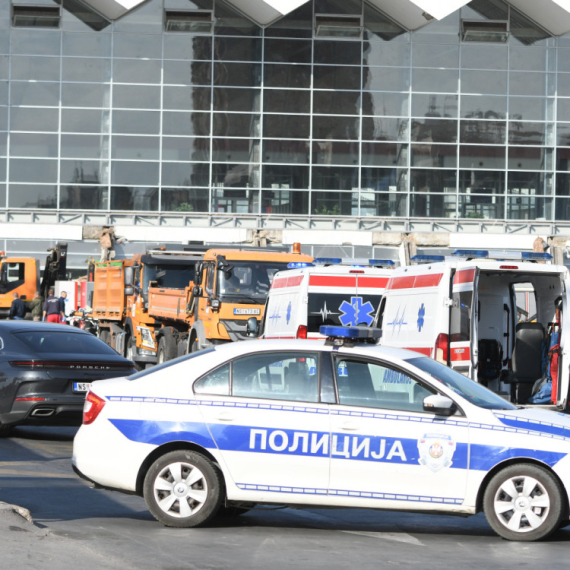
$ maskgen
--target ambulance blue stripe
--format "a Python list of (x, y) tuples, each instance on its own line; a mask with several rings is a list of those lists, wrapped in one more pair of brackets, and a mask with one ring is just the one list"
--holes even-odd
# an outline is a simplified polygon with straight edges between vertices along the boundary
[(349, 490), (344, 490), (330, 489), (332, 490), (320, 489), (276, 486), (241, 483), (236, 483), (237, 487), (243, 490), (262, 491), (281, 493), (311, 495), (329, 495), (344, 496), (367, 499), (377, 499), (416, 502), (455, 504), (459, 505), (463, 503), (463, 499), (459, 498), (432, 497), (425, 496), (385, 493), (365, 492)]

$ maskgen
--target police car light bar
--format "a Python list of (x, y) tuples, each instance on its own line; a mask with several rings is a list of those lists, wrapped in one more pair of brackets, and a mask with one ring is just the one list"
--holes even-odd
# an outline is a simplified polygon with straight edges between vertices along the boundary
[(367, 266), (382, 266), (393, 267), (395, 266), (395, 262), (391, 260), (373, 259), (351, 258), (315, 258), (313, 263), (316, 265), (345, 265), (366, 267)]
[(441, 255), (416, 255), (411, 258), (411, 261), (413, 261), (417, 263), (422, 263), (441, 262), (445, 261), (445, 256)]
[(327, 337), (327, 344), (332, 344), (336, 346), (340, 346), (346, 343), (356, 342), (371, 342), (382, 337), (382, 329), (363, 327), (359, 326), (355, 327), (349, 327), (324, 325), (320, 327), (320, 334)]
[(293, 269), (309, 267), (314, 267), (314, 263), (306, 262), (289, 262), (287, 266), (288, 269)]
[(453, 254), (454, 256), (474, 258), (481, 258), (497, 260), (532, 261), (545, 261), (554, 259), (550, 253), (536, 252), (526, 252), (499, 250), (495, 251), (483, 250), (462, 250), (456, 250)]

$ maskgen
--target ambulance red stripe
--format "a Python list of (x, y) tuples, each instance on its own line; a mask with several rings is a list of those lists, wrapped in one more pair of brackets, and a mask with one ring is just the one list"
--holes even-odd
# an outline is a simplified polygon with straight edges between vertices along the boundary
[(385, 288), (388, 282), (388, 277), (358, 277), (358, 288)]
[(357, 281), (356, 277), (348, 276), (336, 276), (314, 275), (310, 275), (309, 280), (309, 286), (332, 287), (356, 287)]
[(444, 274), (424, 274), (426, 275), (411, 276), (395, 277), (391, 278), (386, 287), (387, 290), (404, 289), (409, 289), (429, 287), (433, 287), (438, 286)]
[(304, 277), (303, 275), (298, 275), (300, 276), (295, 276), (282, 278), (274, 280), (272, 284), (272, 289), (284, 288), (298, 286), (302, 282)]
[(463, 270), (455, 272), (454, 280), (454, 284), (470, 283), (474, 281), (475, 269), (471, 269), (467, 270)]

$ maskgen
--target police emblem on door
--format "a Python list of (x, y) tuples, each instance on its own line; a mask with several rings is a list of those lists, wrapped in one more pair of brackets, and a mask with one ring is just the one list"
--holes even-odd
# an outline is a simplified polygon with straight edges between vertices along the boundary
[(426, 434), (418, 441), (419, 463), (435, 473), (452, 465), (452, 459), (456, 448), (456, 444), (450, 436), (439, 434)]

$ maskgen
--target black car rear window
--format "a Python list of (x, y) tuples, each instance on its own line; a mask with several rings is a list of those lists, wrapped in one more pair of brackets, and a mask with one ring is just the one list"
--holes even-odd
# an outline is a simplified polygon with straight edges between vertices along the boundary
[(26, 332), (12, 333), (18, 340), (35, 353), (54, 355), (67, 354), (84, 355), (82, 354), (112, 355), (117, 356), (116, 352), (102, 341), (92, 335), (68, 331), (57, 332), (53, 331), (32, 331)]

